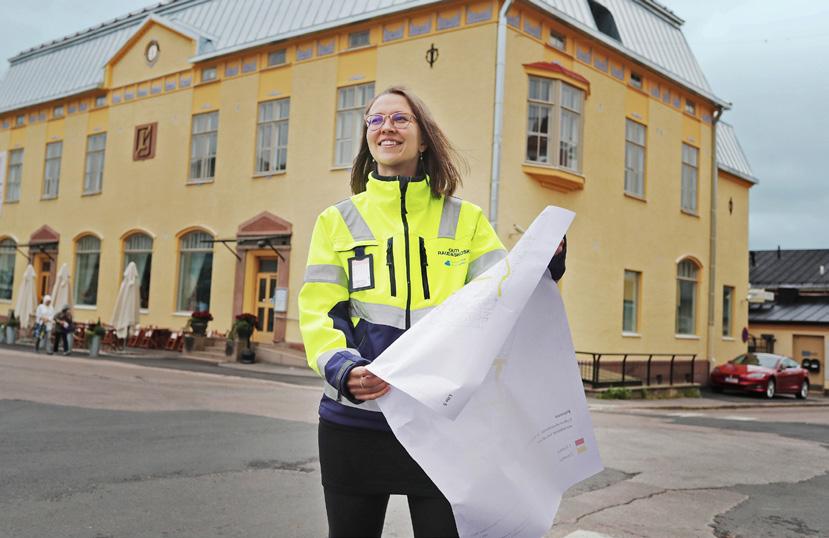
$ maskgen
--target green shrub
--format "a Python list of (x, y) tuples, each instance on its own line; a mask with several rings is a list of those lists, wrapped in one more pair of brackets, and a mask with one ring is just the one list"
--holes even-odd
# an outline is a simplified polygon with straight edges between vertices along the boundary
[(631, 399), (632, 394), (630, 389), (623, 387), (611, 387), (606, 390), (598, 394), (598, 398), (603, 399), (620, 399), (624, 400)]

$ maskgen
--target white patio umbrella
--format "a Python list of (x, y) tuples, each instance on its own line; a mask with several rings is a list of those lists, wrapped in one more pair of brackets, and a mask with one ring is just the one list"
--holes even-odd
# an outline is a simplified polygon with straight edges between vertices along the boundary
[(37, 305), (35, 290), (35, 280), (36, 274), (33, 267), (30, 263), (26, 269), (23, 276), (23, 281), (18, 291), (18, 295), (15, 310), (15, 314), (19, 320), (21, 329), (26, 329), (30, 326), (31, 318), (35, 313)]
[(68, 266), (65, 262), (58, 271), (56, 281), (53, 287), (51, 295), (52, 299), (52, 304), (57, 312), (65, 305), (72, 306), (71, 279), (69, 272)]
[(137, 325), (139, 320), (140, 310), (140, 291), (137, 268), (135, 262), (130, 262), (125, 270), (124, 275), (116, 301), (111, 324), (116, 329), (116, 333), (119, 338), (126, 338), (129, 328)]

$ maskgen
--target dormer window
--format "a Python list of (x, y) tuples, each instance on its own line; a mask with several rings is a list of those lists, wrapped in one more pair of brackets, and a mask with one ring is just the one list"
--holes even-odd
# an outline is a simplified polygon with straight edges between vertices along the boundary
[(201, 82), (206, 82), (213, 81), (217, 79), (217, 69), (218, 68), (214, 67), (203, 68), (201, 74)]
[(98, 108), (102, 107), (106, 105), (106, 96), (97, 96), (95, 99), (95, 107)]
[(691, 115), (696, 115), (696, 107), (694, 102), (686, 99), (685, 104), (685, 112)]
[(15, 126), (23, 126), (25, 123), (25, 115), (18, 115), (16, 118)]
[(596, 25), (598, 30), (602, 33), (615, 40), (621, 42), (621, 37), (612, 14), (605, 6), (594, 0), (587, 0)]
[(631, 86), (637, 89), (643, 89), (643, 80), (641, 75), (636, 73), (631, 73), (630, 82)]
[(562, 51), (566, 51), (566, 37), (563, 35), (551, 29), (548, 40), (548, 44), (553, 47)]
[(368, 29), (363, 31), (349, 33), (349, 39), (348, 48), (357, 48), (364, 47), (370, 45), (370, 34)]
[(53, 112), (53, 117), (56, 118), (60, 118), (64, 116), (64, 107), (61, 105), (54, 107)]

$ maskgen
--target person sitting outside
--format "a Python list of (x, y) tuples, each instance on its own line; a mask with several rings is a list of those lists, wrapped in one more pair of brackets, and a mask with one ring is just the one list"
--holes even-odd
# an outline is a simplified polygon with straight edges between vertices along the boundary
[(39, 351), (44, 342), (48, 354), (52, 354), (49, 344), (51, 338), (53, 327), (53, 319), (55, 314), (50, 295), (44, 295), (41, 304), (37, 307), (35, 315), (35, 350)]
[(74, 324), (70, 306), (65, 304), (54, 318), (54, 324), (55, 338), (53, 350), (57, 354), (60, 342), (62, 342), (64, 350), (64, 355), (70, 355), (70, 350), (68, 340), (68, 335), (71, 336), (74, 332)]

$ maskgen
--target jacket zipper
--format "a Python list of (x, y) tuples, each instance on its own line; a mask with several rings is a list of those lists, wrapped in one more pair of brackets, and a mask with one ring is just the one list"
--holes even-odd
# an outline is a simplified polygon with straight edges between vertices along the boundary
[(389, 269), (389, 273), (391, 292), (391, 296), (396, 296), (396, 282), (394, 262), (393, 253), (393, 239), (394, 238), (390, 237), (387, 242), (386, 263)]
[(430, 299), (430, 293), (429, 286), (427, 269), (428, 265), (427, 256), (424, 238), (419, 236), (420, 256), (421, 270), (422, 280), (422, 284), (424, 297), (425, 301)]
[(398, 177), (401, 194), (401, 215), (404, 231), (404, 236), (406, 271), (406, 280), (407, 288), (405, 318), (405, 329), (408, 330), (411, 326), (411, 278), (410, 255), (410, 245), (409, 230), (407, 218), (406, 201), (405, 201), (408, 184), (408, 178)]

